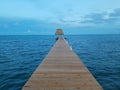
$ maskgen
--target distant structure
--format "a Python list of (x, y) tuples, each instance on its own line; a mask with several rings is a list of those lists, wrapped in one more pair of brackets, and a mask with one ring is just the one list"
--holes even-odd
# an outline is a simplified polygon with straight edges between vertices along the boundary
[(59, 38), (63, 38), (64, 36), (64, 31), (63, 33), (62, 29), (57, 29), (57, 31), (55, 33), (56, 37), (57, 35), (56, 40), (58, 40)]

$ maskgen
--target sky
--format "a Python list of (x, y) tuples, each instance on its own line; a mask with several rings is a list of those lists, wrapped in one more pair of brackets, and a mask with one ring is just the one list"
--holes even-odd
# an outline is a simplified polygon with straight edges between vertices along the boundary
[(57, 28), (59, 28), (63, 29), (64, 33), (67, 34), (115, 34), (120, 34), (120, 0), (0, 0), (0, 35), (54, 35)]

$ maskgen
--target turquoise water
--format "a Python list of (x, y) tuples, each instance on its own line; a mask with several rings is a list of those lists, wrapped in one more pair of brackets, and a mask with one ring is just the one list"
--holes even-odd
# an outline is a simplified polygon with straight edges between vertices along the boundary
[[(53, 36), (34, 36), (30, 35), (32, 36), (0, 36), (0, 90), (20, 90), (36, 68), (41, 62), (47, 54), (48, 52), (54, 44), (55, 42), (55, 37)], [(78, 36), (66, 36), (67, 38), (67, 40), (74, 50), (78, 55), (91, 72), (98, 81), (102, 86), (104, 89), (105, 90), (120, 90), (120, 35), (80, 35)]]

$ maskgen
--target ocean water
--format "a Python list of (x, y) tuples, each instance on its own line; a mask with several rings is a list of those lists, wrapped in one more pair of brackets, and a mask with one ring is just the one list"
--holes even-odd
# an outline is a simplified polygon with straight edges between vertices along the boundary
[[(33, 36), (15, 35), (17, 36), (12, 35), (14, 36), (0, 36), (0, 90), (20, 90), (29, 78), (36, 68), (41, 62), (47, 54), (55, 42), (55, 36), (38, 36), (40, 35)], [(82, 61), (88, 68), (93, 75), (105, 90), (120, 90), (120, 35), (79, 35), (75, 36), (66, 36), (69, 43), (72, 47), (73, 49), (81, 59)]]

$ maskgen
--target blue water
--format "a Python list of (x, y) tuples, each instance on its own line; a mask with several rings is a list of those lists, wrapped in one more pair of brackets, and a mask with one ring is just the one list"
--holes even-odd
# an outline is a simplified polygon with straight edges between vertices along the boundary
[[(0, 36), (0, 90), (20, 90), (36, 68), (41, 62), (47, 54), (48, 52), (54, 44), (55, 42), (55, 37), (53, 36), (26, 36), (22, 35), (24, 36)], [(78, 55), (91, 72), (104, 89), (105, 90), (120, 90), (120, 35), (80, 35), (78, 36), (66, 36), (67, 38), (67, 40), (74, 50)]]

